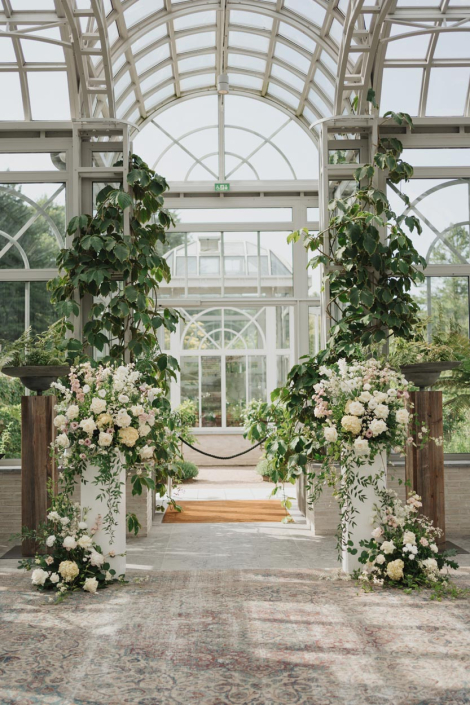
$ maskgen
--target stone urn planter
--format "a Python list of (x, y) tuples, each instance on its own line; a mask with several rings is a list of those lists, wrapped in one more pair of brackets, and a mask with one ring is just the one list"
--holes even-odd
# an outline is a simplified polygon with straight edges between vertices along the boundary
[(43, 392), (50, 388), (51, 384), (59, 378), (68, 374), (70, 370), (69, 365), (26, 366), (16, 367), (5, 367), (1, 370), (5, 375), (19, 378), (23, 385), (31, 391), (35, 391), (39, 397)]
[(401, 366), (400, 368), (402, 373), (409, 382), (411, 382), (421, 390), (432, 386), (436, 384), (442, 372), (455, 369), (461, 365), (461, 361), (439, 361), (435, 362), (425, 362)]

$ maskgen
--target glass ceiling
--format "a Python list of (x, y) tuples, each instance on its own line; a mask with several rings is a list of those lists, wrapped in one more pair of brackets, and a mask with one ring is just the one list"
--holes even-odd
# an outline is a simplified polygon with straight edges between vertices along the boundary
[(373, 84), (383, 112), (391, 107), (419, 115), (469, 115), (470, 41), (470, 0), (354, 0), (246, 0), (31, 0), (0, 0), (0, 93), (5, 97), (0, 108), (0, 120), (54, 120), (75, 117), (119, 117), (137, 124), (148, 122), (164, 109), (192, 97), (217, 93), (217, 75), (228, 73), (231, 94), (256, 98), (272, 104), (305, 126), (330, 115), (351, 111), (351, 100), (358, 94), (360, 110), (365, 110), (366, 90)]

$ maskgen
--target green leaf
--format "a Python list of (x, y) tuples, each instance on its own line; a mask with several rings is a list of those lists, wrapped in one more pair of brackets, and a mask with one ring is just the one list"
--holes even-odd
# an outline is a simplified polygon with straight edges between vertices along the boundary
[(119, 244), (114, 247), (114, 253), (118, 259), (122, 262), (127, 259), (129, 255), (129, 251), (127, 247), (123, 244)]
[(123, 191), (119, 191), (117, 197), (117, 202), (120, 207), (124, 210), (132, 205), (132, 197), (127, 193)]
[(364, 248), (369, 254), (373, 254), (377, 248), (377, 244), (376, 240), (367, 233), (366, 233), (364, 237)]
[(362, 303), (369, 308), (373, 305), (374, 301), (374, 297), (373, 293), (369, 290), (364, 288), (361, 292), (360, 298)]

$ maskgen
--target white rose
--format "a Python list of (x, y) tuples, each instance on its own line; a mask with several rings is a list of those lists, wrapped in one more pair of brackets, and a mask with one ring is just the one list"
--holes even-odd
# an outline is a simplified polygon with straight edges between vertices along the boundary
[[(151, 388), (148, 392), (148, 398), (150, 402), (153, 402), (156, 397), (161, 394), (161, 390), (157, 388)], [(322, 387), (321, 383), (320, 385), (315, 385), (317, 386), (321, 388), (323, 388)], [(318, 392), (317, 388), (314, 390)]]
[(134, 416), (138, 416), (142, 415), (145, 411), (143, 406), (141, 405), (135, 405), (131, 407), (131, 411)]
[(347, 412), (355, 416), (361, 416), (364, 414), (365, 410), (364, 406), (358, 401), (352, 401), (350, 404)]
[(397, 390), (392, 388), (388, 390), (387, 395), (390, 397), (395, 398), (397, 395)]
[(378, 404), (375, 409), (374, 411), (375, 415), (379, 418), (385, 419), (388, 417), (389, 413), (389, 409), (387, 405), (383, 404)]
[(384, 541), (381, 546), (381, 550), (386, 554), (392, 554), (395, 550), (396, 548), (392, 541)]
[(126, 395), (124, 394), (120, 394), (118, 398), (119, 402), (124, 403), (128, 403), (129, 401), (129, 397)]
[(329, 442), (336, 442), (338, 437), (337, 429), (333, 426), (326, 426), (324, 429), (324, 436), (326, 441)]
[(414, 533), (410, 531), (405, 531), (403, 537), (403, 543), (405, 544), (409, 544), (414, 545), (416, 542), (416, 538)]
[(141, 376), (139, 372), (137, 371), (133, 371), (129, 376), (130, 381), (133, 383), (135, 383), (140, 377)]
[(116, 380), (114, 380), (114, 387), (115, 391), (121, 391), (124, 387), (125, 386), (124, 382), (118, 379)]
[(139, 431), (139, 435), (140, 437), (144, 437), (148, 435), (150, 433), (151, 429), (151, 427), (147, 424), (142, 424), (141, 426), (140, 424), (138, 431)]
[(370, 401), (372, 397), (370, 393), (371, 392), (365, 391), (364, 390), (358, 398), (360, 402), (365, 403)]
[(106, 390), (102, 389), (101, 388), (98, 392), (99, 397), (104, 398), (106, 397)]
[(155, 423), (155, 419), (153, 415), (150, 415), (148, 419), (147, 420), (147, 424), (153, 427)]
[(76, 548), (77, 544), (76, 539), (72, 536), (68, 536), (64, 539), (62, 544), (64, 548), (68, 550), (72, 550)]
[(95, 414), (99, 414), (104, 412), (105, 411), (107, 406), (106, 401), (95, 396), (92, 400), (90, 407), (92, 412)]
[(57, 415), (54, 420), (54, 425), (57, 429), (63, 426), (67, 423), (67, 419), (66, 416), (62, 415)]
[(371, 389), (371, 385), (369, 383), (365, 383), (363, 388), (367, 391)]
[(98, 586), (98, 582), (96, 578), (87, 578), (84, 583), (83, 588), (84, 591), (87, 591), (93, 594), (97, 592)]
[(66, 434), (62, 433), (63, 434), (59, 434), (56, 438), (56, 445), (63, 448), (69, 448), (70, 446), (70, 440)]
[(47, 516), (48, 519), (52, 521), (59, 521), (60, 519), (60, 515), (56, 512), (58, 511), (51, 511)]
[(430, 544), (429, 548), (435, 553), (439, 552), (438, 551), (438, 548), (436, 544), (434, 543), (432, 544)]
[(60, 523), (64, 526), (68, 525), (70, 523), (70, 519), (67, 517), (64, 517), (60, 518)]
[(106, 571), (105, 576), (105, 580), (108, 581), (108, 582), (113, 580), (113, 575), (108, 571)]
[(84, 432), (88, 434), (88, 435), (92, 435), (93, 432), (96, 428), (96, 424), (93, 418), (89, 416), (89, 418), (84, 419), (80, 422), (80, 426)]
[(53, 572), (55, 573), (51, 573), (50, 577), (50, 581), (55, 584), (59, 582), (60, 581), (60, 577), (58, 574), (58, 573)]
[(87, 535), (84, 535), (79, 538), (77, 542), (80, 547), (87, 550), (92, 547), (93, 541), (91, 537)]
[(362, 426), (361, 422), (358, 417), (351, 415), (346, 415), (342, 417), (341, 423), (342, 427), (348, 432), (350, 432), (355, 435), (357, 435), (360, 433)]
[(356, 438), (354, 442), (354, 448), (356, 455), (370, 455), (370, 450), (369, 443), (367, 439)]
[(111, 445), (113, 438), (112, 434), (111, 434), (104, 432), (100, 432), (98, 441), (98, 445), (102, 447), (107, 447)]
[(376, 557), (375, 562), (380, 565), (382, 565), (385, 561), (386, 560), (384, 555), (382, 554), (378, 554)]
[(381, 419), (374, 419), (371, 423), (369, 427), (374, 437), (378, 436), (379, 435), (387, 430), (387, 426), (385, 422)]
[(84, 393), (88, 393), (90, 390), (90, 386), (87, 384), (86, 383), (83, 387), (83, 391)]
[(436, 560), (432, 558), (429, 558), (422, 561), (421, 560), (421, 565), (427, 570), (434, 572), (438, 572), (438, 565)]
[(32, 573), (31, 579), (33, 584), (43, 586), (49, 574), (45, 571), (44, 570), (39, 568), (40, 569), (35, 569)]
[(379, 404), (380, 404), (386, 401), (388, 397), (386, 393), (376, 391), (374, 394), (375, 401)]
[(143, 460), (152, 458), (155, 450), (155, 447), (146, 445), (139, 451), (140, 456)]
[(396, 412), (396, 419), (397, 423), (405, 425), (409, 422), (409, 413), (406, 409), (402, 408)]
[(55, 535), (51, 535), (47, 537), (46, 542), (46, 546), (48, 547), (52, 547), (55, 543), (56, 539)]
[(82, 521), (83, 522), (79, 522), (78, 527), (78, 528), (82, 530), (86, 530), (88, 527), (86, 522)]
[(70, 405), (66, 411), (66, 415), (69, 420), (73, 420), (78, 417), (79, 413), (79, 406), (77, 405)]
[(382, 528), (378, 527), (372, 531), (371, 534), (373, 538), (377, 540), (378, 539), (382, 536), (383, 532)]
[(105, 559), (103, 555), (99, 553), (95, 550), (92, 550), (90, 554), (90, 564), (96, 567), (101, 567), (105, 561)]
[(123, 409), (121, 409), (118, 413), (115, 418), (116, 424), (117, 425), (123, 428), (124, 428), (128, 427), (131, 423), (132, 420), (128, 413)]

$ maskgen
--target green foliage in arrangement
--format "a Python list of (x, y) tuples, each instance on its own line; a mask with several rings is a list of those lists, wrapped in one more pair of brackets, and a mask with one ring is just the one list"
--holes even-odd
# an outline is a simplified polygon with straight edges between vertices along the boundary
[(258, 462), (256, 466), (256, 471), (262, 478), (269, 477), (271, 480), (271, 474), (273, 470), (271, 463), (265, 458), (261, 458)]
[[(329, 284), (329, 300), (327, 312), (332, 322), (328, 347), (333, 358), (351, 356), (357, 344), (367, 346), (384, 342), (391, 335), (407, 339), (412, 337), (414, 328), (419, 322), (419, 307), (410, 292), (412, 285), (421, 283), (425, 279), (420, 267), (426, 268), (426, 261), (417, 251), (405, 230), (421, 233), (422, 228), (418, 219), (412, 215), (397, 215), (392, 209), (385, 192), (377, 188), (377, 176), (382, 172), (393, 185), (408, 181), (414, 169), (400, 157), (404, 148), (397, 138), (379, 139), (378, 147), (372, 163), (358, 167), (354, 173), (356, 189), (352, 195), (332, 200), (328, 206), (332, 214), (327, 230), (312, 235), (305, 229), (295, 232), (288, 238), (291, 242), (303, 237), (307, 249), (315, 253), (308, 265), (313, 268), (323, 265), (327, 268), (325, 277)], [(406, 124), (412, 127), (412, 121), (408, 114), (390, 112), (385, 115), (400, 125)], [(370, 102), (376, 103), (372, 91), (368, 97)], [(405, 196), (404, 201), (408, 205), (410, 200)]]
[(199, 472), (198, 467), (193, 463), (188, 461), (182, 460), (178, 460), (177, 464), (179, 472), (179, 478), (182, 482), (194, 479), (198, 476)]
[(33, 334), (30, 326), (19, 338), (12, 342), (2, 341), (2, 349), (0, 355), (0, 368), (7, 366), (21, 367), (29, 365), (34, 366), (63, 365), (66, 361), (66, 345), (65, 335), (68, 325), (64, 318), (51, 325), (44, 333)]
[[(128, 191), (107, 186), (98, 193), (96, 215), (80, 215), (71, 219), (66, 232), (72, 237), (71, 247), (61, 250), (56, 263), (62, 273), (49, 283), (52, 299), (63, 316), (78, 315), (81, 303), (85, 297), (93, 297), (89, 320), (84, 325), (82, 342), (72, 338), (68, 342), (69, 353), (72, 357), (83, 352), (87, 347), (106, 352), (102, 361), (122, 362), (127, 352), (139, 371), (158, 378), (174, 377), (177, 364), (175, 359), (161, 351), (156, 334), (160, 326), (174, 332), (180, 314), (172, 308), (160, 309), (157, 305), (157, 296), (160, 282), (170, 280), (170, 271), (166, 260), (158, 251), (158, 246), (165, 243), (167, 229), (174, 223), (171, 214), (164, 207), (163, 193), (169, 189), (165, 179), (157, 174), (137, 155), (131, 155), (129, 172), (127, 177)], [(129, 214), (129, 234), (124, 234), (126, 210)]]

